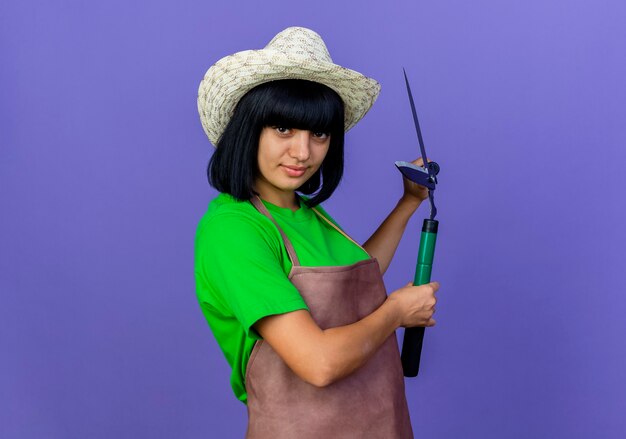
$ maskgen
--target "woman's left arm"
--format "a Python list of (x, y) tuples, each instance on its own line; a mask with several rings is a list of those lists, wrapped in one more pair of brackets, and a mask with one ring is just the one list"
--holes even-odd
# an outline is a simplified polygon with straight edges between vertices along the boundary
[[(428, 189), (409, 180), (403, 177), (404, 191), (403, 195), (391, 212), (381, 224), (370, 238), (363, 244), (363, 248), (373, 257), (377, 258), (381, 271), (381, 275), (385, 273), (393, 257), (408, 222), (410, 218), (424, 200), (428, 198)], [(423, 166), (423, 160), (420, 158), (411, 162), (419, 166)]]

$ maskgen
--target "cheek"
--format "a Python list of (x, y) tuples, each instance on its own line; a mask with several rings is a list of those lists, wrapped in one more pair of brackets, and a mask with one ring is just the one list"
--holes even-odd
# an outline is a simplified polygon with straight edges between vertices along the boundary
[(259, 164), (259, 165), (263, 165), (267, 166), (267, 164), (272, 162), (273, 158), (272, 151), (267, 148), (263, 148), (265, 149), (259, 149), (259, 151), (257, 155), (257, 160)]
[(320, 148), (317, 153), (317, 161), (321, 162), (319, 163), (321, 164), (328, 154), (329, 147), (327, 146)]
[(271, 151), (264, 150), (261, 154), (258, 155), (257, 160), (258, 169), (260, 174), (267, 179), (271, 179), (278, 169), (279, 159), (276, 154)]
[(258, 155), (258, 161), (263, 162), (267, 164), (274, 164), (280, 161), (281, 157), (286, 153), (283, 149), (278, 146), (280, 145), (274, 145), (276, 146), (264, 148), (262, 151), (260, 148)]

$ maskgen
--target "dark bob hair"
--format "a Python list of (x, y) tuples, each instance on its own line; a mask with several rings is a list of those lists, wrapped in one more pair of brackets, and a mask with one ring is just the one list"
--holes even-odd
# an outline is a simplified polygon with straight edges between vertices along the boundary
[(255, 193), (253, 186), (259, 174), (257, 155), (260, 135), (264, 127), (277, 126), (329, 133), (331, 137), (328, 153), (318, 171), (296, 191), (309, 195), (318, 191), (315, 195), (305, 202), (309, 207), (313, 207), (329, 198), (337, 187), (343, 175), (344, 149), (344, 104), (337, 93), (325, 85), (305, 80), (287, 79), (264, 83), (247, 92), (239, 101), (230, 120), (218, 142), (217, 147), (209, 162), (207, 172), (209, 183), (219, 191), (228, 194), (241, 201), (249, 200)]

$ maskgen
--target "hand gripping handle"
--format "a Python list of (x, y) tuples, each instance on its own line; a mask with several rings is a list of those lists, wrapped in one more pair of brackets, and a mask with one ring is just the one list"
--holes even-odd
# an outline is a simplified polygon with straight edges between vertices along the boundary
[[(417, 286), (429, 283), (430, 281), (435, 248), (438, 226), (438, 220), (424, 219), (414, 280), (413, 284)], [(412, 327), (405, 329), (401, 358), (403, 368), (404, 376), (409, 377), (414, 377), (418, 374), (425, 328), (423, 327)]]

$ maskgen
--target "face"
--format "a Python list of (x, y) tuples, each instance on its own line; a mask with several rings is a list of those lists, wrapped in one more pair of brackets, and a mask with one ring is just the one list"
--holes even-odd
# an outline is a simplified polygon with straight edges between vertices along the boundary
[(260, 174), (255, 183), (255, 188), (264, 200), (283, 207), (296, 208), (294, 191), (308, 180), (320, 167), (328, 151), (330, 143), (330, 134), (277, 126), (275, 127), (266, 127), (262, 130), (259, 141), (258, 156), (258, 163)]

